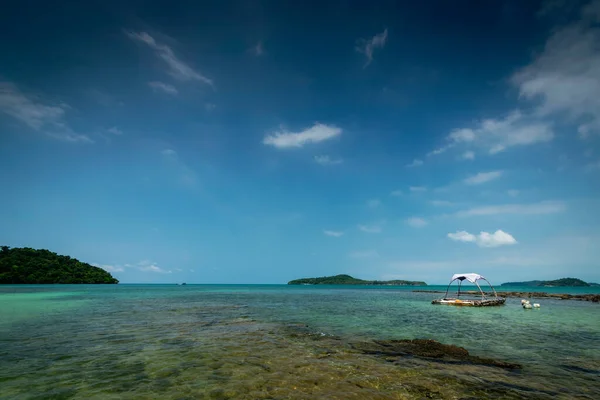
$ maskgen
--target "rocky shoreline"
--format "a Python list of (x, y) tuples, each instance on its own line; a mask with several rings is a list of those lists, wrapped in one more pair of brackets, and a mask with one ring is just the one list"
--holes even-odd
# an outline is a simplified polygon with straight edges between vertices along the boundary
[[(589, 301), (596, 303), (600, 303), (600, 294), (578, 294), (574, 295), (561, 293), (531, 292), (509, 291), (511, 292), (501, 291), (497, 291), (498, 296), (505, 297), (531, 298), (548, 299), (570, 300)], [(429, 290), (413, 290), (413, 292), (430, 293), (446, 293), (445, 291)], [(480, 292), (474, 291), (465, 291), (460, 293), (471, 295), (480, 295)], [(493, 293), (489, 292), (483, 292), (489, 296), (493, 296)]]

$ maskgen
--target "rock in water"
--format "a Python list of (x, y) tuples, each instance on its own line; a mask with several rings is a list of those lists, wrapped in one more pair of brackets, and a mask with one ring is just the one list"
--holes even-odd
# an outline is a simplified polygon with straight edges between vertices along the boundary
[(506, 362), (474, 356), (470, 355), (467, 350), (459, 346), (443, 344), (434, 340), (426, 339), (413, 339), (411, 340), (378, 340), (370, 342), (361, 342), (352, 344), (353, 348), (367, 354), (385, 357), (386, 358), (393, 357), (412, 356), (441, 362), (454, 363), (464, 363), (493, 366), (510, 369), (520, 369), (523, 367), (519, 364)]

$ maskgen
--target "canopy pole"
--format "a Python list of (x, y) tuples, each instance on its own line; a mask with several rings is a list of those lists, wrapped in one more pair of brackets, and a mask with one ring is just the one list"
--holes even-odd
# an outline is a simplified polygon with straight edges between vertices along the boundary
[(456, 279), (452, 280), (451, 281), (448, 286), (444, 298), (447, 298), (449, 289), (451, 285), (454, 281)]
[(485, 280), (491, 288), (493, 292), (495, 297), (497, 298), (498, 297), (496, 292), (494, 288), (488, 280), (482, 277), (481, 279)]
[(463, 280), (459, 280), (458, 290), (457, 297), (458, 299), (460, 296), (460, 292), (462, 281)]
[(477, 282), (476, 280), (475, 282), (476, 286), (478, 287), (480, 291), (482, 296), (482, 300), (485, 299), (485, 296), (483, 291), (480, 286)]

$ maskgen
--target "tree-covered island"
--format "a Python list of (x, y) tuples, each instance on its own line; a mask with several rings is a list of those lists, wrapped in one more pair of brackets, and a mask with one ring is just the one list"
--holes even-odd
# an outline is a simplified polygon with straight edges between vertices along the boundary
[(316, 285), (320, 284), (327, 285), (371, 285), (394, 286), (427, 286), (426, 282), (418, 281), (395, 280), (383, 281), (379, 281), (375, 280), (373, 281), (358, 279), (345, 274), (323, 277), (297, 279), (288, 282), (288, 285)]
[(541, 287), (585, 287), (596, 286), (599, 284), (593, 283), (589, 283), (577, 278), (560, 278), (562, 279), (544, 281), (540, 280), (529, 281), (519, 282), (510, 282), (502, 283), (501, 286), (518, 286)]
[(47, 250), (38, 250), (30, 248), (11, 248), (3, 245), (0, 249), (0, 284), (115, 284), (119, 281), (102, 268), (96, 267), (73, 258), (56, 254)]

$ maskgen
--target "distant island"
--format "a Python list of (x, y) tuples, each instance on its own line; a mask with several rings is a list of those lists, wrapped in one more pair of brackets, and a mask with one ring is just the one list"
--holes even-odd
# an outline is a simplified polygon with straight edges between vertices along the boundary
[(359, 279), (353, 277), (345, 274), (314, 278), (306, 278), (293, 280), (288, 282), (288, 285), (320, 285), (318, 284), (327, 285), (371, 285), (394, 286), (427, 286), (426, 282), (418, 281), (395, 280), (383, 281), (371, 281)]
[(48, 250), (38, 250), (30, 248), (11, 248), (3, 245), (0, 250), (0, 284), (115, 284), (120, 282), (106, 271), (68, 256), (59, 255)]
[(561, 279), (545, 281), (539, 280), (519, 282), (512, 282), (502, 283), (501, 286), (518, 286), (541, 287), (583, 287), (600, 286), (599, 284), (595, 283), (589, 283), (577, 278), (563, 278)]

